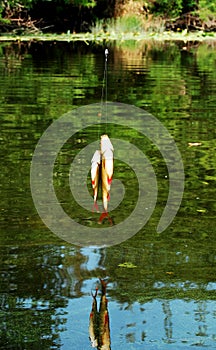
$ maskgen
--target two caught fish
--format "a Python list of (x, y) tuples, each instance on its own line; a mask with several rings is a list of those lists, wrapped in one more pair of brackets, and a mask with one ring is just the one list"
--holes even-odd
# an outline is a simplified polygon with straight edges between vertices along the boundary
[(98, 290), (97, 288), (94, 295), (92, 294), (93, 299), (92, 306), (89, 319), (89, 336), (91, 343), (92, 347), (96, 348), (100, 350), (110, 350), (111, 348), (109, 320), (109, 316), (107, 304), (106, 291), (106, 287), (107, 283), (104, 280), (100, 279), (101, 285), (101, 291), (100, 306), (98, 311), (97, 304), (97, 298), (96, 300)]
[(109, 135), (101, 135), (101, 150), (96, 150), (92, 158), (91, 163), (91, 176), (93, 192), (94, 200), (94, 206), (93, 208), (99, 211), (97, 200), (99, 187), (99, 183), (101, 182), (102, 188), (102, 198), (104, 210), (99, 220), (100, 224), (106, 216), (109, 220), (108, 213), (108, 202), (110, 199), (110, 190), (112, 181), (113, 173), (113, 153), (114, 149), (112, 144), (108, 136)]

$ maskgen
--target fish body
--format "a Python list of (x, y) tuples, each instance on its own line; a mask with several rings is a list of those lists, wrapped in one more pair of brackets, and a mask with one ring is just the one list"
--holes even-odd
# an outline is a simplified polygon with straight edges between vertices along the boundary
[(92, 294), (93, 299), (91, 313), (90, 311), (89, 324), (89, 338), (91, 342), (92, 347), (98, 348), (98, 319), (97, 302), (96, 298), (97, 294), (97, 289), (95, 295)]
[(99, 339), (100, 349), (103, 350), (110, 350), (110, 335), (109, 320), (108, 305), (107, 307), (108, 302), (106, 296), (106, 287), (107, 283), (103, 280), (101, 279), (102, 294), (101, 296), (99, 314)]
[(91, 181), (93, 190), (94, 202), (94, 208), (98, 211), (97, 199), (98, 193), (99, 182), (100, 170), (101, 158), (101, 154), (99, 150), (96, 150), (92, 158), (91, 163)]
[(108, 136), (106, 135), (102, 135), (101, 138), (101, 154), (102, 164), (101, 169), (102, 189), (102, 194), (103, 206), (106, 214), (108, 210), (108, 202), (110, 198), (110, 190), (112, 181), (113, 173), (113, 153), (114, 149), (112, 144)]

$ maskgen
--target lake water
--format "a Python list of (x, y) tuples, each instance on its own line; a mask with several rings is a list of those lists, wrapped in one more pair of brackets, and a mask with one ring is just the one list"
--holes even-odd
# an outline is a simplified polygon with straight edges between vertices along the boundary
[[(91, 349), (88, 330), (93, 293), (99, 284), (99, 278), (108, 278), (107, 294), (110, 328), (111, 350), (216, 348), (216, 185), (216, 44), (212, 42), (201, 43), (169, 42), (159, 43), (153, 42), (122, 42), (108, 45), (107, 80), (104, 85), (105, 44), (69, 43), (52, 42), (0, 43), (0, 130), (1, 154), (0, 191), (1, 206), (0, 229), (0, 349), (41, 349), (84, 350)], [(121, 139), (135, 145), (148, 159), (144, 174), (148, 173), (144, 194), (139, 192), (136, 174), (127, 163), (127, 154), (123, 153), (123, 159), (115, 159), (114, 179), (120, 180), (125, 188), (124, 198), (119, 206), (110, 212), (115, 227), (126, 219), (134, 208), (139, 197), (151, 194), (151, 170), (153, 168), (158, 188), (157, 199), (150, 218), (137, 233), (117, 244), (106, 246), (90, 240), (83, 245), (74, 244), (51, 231), (38, 214), (33, 201), (30, 185), (30, 173), (32, 158), (37, 144), (46, 129), (65, 114), (90, 104), (97, 104), (92, 125), (82, 129), (68, 139), (60, 150), (53, 169), (53, 182), (58, 203), (72, 219), (90, 230), (98, 226), (97, 221), (100, 215), (78, 205), (72, 195), (68, 179), (73, 158), (89, 144), (96, 141), (102, 132), (107, 132), (111, 138)], [(156, 118), (174, 139), (182, 158), (185, 176), (183, 197), (179, 211), (169, 226), (161, 233), (157, 232), (157, 226), (168, 198), (170, 173), (158, 147), (140, 132), (131, 128), (138, 120), (126, 110), (128, 105), (137, 107)], [(98, 106), (107, 94), (108, 101), (125, 104), (125, 125), (98, 122)], [(52, 203), (46, 204), (46, 186), (42, 194), (38, 189), (48, 214), (52, 216)], [(110, 228), (110, 224), (105, 220), (99, 229)], [(87, 184), (91, 193), (90, 181), (88, 173)], [(111, 204), (115, 194), (111, 189)], [(74, 232), (69, 232), (67, 237), (73, 237)], [(148, 209), (146, 204), (143, 208), (143, 214)], [(78, 193), (82, 191), (82, 186), (78, 185)], [(80, 121), (78, 116), (76, 121), (78, 128)], [(110, 118), (111, 110), (105, 119)]]

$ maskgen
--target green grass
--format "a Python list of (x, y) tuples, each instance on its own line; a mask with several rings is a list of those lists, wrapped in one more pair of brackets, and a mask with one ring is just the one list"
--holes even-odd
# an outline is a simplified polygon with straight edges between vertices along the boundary
[(115, 19), (110, 19), (105, 21), (103, 20), (98, 20), (95, 24), (91, 29), (91, 33), (95, 34), (100, 33), (108, 33), (106, 34), (114, 33), (122, 36), (123, 35), (131, 33), (135, 35), (137, 34), (154, 33), (160, 33), (164, 32), (165, 28), (164, 21), (163, 19), (159, 17), (155, 18), (151, 17), (148, 19), (144, 20), (139, 17), (135, 16), (130, 16), (128, 15), (123, 17), (119, 17)]

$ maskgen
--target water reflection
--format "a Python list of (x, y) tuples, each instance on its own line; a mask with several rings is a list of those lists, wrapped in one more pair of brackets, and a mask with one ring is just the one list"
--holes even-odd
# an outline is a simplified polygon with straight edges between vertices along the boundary
[(89, 323), (89, 336), (91, 343), (92, 347), (97, 347), (98, 350), (111, 350), (110, 331), (109, 318), (108, 305), (108, 301), (106, 297), (106, 289), (107, 281), (100, 279), (101, 289), (101, 294), (99, 311), (97, 305), (97, 294), (98, 290), (97, 288), (95, 294), (92, 294), (93, 300), (92, 305), (92, 309), (90, 314)]
[[(75, 249), (69, 246), (60, 246), (48, 245), (43, 247), (13, 247), (1, 250), (1, 267), (0, 310), (1, 324), (0, 331), (1, 339), (0, 344), (3, 349), (9, 349), (14, 344), (23, 348), (31, 349), (32, 344), (40, 344), (41, 349), (60, 348), (65, 350), (76, 347), (88, 349), (88, 326), (92, 343), (100, 349), (110, 349), (110, 328), (112, 336), (112, 349), (130, 349), (130, 343), (138, 350), (142, 346), (160, 346), (163, 350), (170, 344), (175, 344), (175, 350), (181, 344), (199, 346), (212, 346), (216, 340), (215, 327), (216, 310), (215, 291), (215, 285), (211, 282), (205, 284), (196, 282), (197, 277), (186, 282), (186, 271), (185, 277), (174, 274), (163, 275), (163, 264), (167, 265), (167, 260), (162, 259), (162, 255), (154, 255), (155, 259), (147, 266), (143, 266), (143, 261), (136, 265), (131, 263), (133, 256), (125, 253), (130, 251), (130, 244), (125, 244), (125, 250), (119, 250), (119, 254), (110, 265), (110, 256), (105, 249), (91, 248)], [(90, 294), (91, 287), (98, 284), (98, 275), (109, 276), (108, 292), (103, 280), (98, 292)], [(187, 270), (177, 257), (172, 262), (180, 269)], [(88, 317), (91, 304), (92, 308), (90, 320), (94, 319), (93, 323), (88, 325)], [(148, 245), (145, 245), (145, 254), (149, 256)], [(157, 276), (158, 264), (162, 267)], [(107, 297), (109, 301), (109, 312), (108, 310)], [(205, 275), (205, 269), (200, 272)], [(151, 249), (152, 254), (156, 249)]]
[[(157, 149), (139, 135), (128, 132), (126, 119), (124, 129), (113, 128), (111, 134), (115, 132), (121, 137), (143, 147), (145, 153), (151, 160), (158, 177), (159, 200), (154, 215), (142, 231), (128, 241), (108, 249), (71, 247), (51, 233), (42, 223), (33, 205), (29, 185), (29, 173), (31, 158), (35, 146), (45, 129), (59, 116), (77, 106), (100, 101), (103, 72), (104, 47), (95, 45), (51, 43), (10, 44), (6, 43), (0, 45), (0, 124), (1, 128), (0, 145), (1, 168), (0, 263), (0, 349), (35, 349), (48, 350), (91, 349), (88, 335), (89, 309), (94, 300), (89, 292), (99, 277), (109, 276), (107, 295), (109, 302), (110, 327), (112, 338), (112, 349), (124, 350), (141, 349), (178, 349), (194, 347), (204, 347), (215, 348), (216, 340), (215, 324), (216, 320), (216, 283), (215, 272), (216, 262), (215, 229), (216, 191), (215, 127), (216, 75), (215, 66), (216, 52), (213, 43), (190, 45), (184, 50), (185, 43), (180, 42), (168, 43), (143, 43), (134, 51), (125, 45), (110, 48), (110, 56), (108, 76), (109, 100), (130, 103), (152, 112), (169, 130), (180, 148), (185, 166), (186, 177), (184, 198), (181, 209), (171, 227), (159, 236), (154, 232), (167, 196), (167, 170)], [(61, 154), (56, 165), (55, 188), (63, 206), (79, 220), (83, 214), (80, 208), (75, 208), (69, 198), (68, 171), (73, 157), (84, 145), (97, 139), (97, 130), (91, 129), (77, 135), (76, 140), (69, 140)], [(119, 178), (129, 184), (127, 196), (133, 202), (137, 201), (134, 194), (134, 176), (128, 172), (124, 164), (117, 163), (116, 168)], [(128, 208), (123, 204), (119, 210), (112, 213), (114, 220), (127, 213)]]
[(173, 335), (172, 320), (172, 312), (170, 306), (170, 304), (168, 300), (165, 300), (162, 304), (163, 311), (165, 316), (164, 321), (164, 327), (165, 333), (166, 339), (165, 337), (165, 342), (169, 342), (168, 343), (172, 342)]

